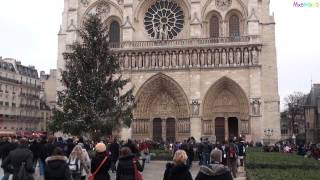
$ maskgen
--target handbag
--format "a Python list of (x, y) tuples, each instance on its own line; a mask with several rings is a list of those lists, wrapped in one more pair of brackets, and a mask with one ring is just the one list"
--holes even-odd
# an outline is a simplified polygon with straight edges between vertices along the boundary
[(104, 163), (107, 161), (108, 157), (109, 156), (106, 156), (95, 171), (94, 173), (89, 176), (88, 180), (94, 180), (95, 175), (98, 173)]
[(136, 160), (133, 160), (134, 174), (135, 180), (143, 180), (143, 178), (141, 174), (138, 170), (136, 164)]

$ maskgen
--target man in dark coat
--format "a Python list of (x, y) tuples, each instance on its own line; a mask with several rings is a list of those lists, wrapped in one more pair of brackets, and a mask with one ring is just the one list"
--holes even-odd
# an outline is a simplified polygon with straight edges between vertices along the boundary
[(116, 163), (119, 157), (120, 146), (117, 142), (117, 141), (116, 137), (113, 142), (110, 145), (109, 150), (111, 153), (111, 168), (112, 172), (115, 172), (116, 170)]
[(18, 180), (18, 175), (20, 168), (22, 165), (22, 163), (25, 163), (25, 169), (29, 175), (28, 175), (27, 179), (32, 180), (34, 179), (32, 174), (34, 173), (33, 159), (33, 155), (31, 151), (28, 148), (28, 142), (25, 138), (21, 138), (23, 139), (20, 139), (18, 148), (10, 152), (6, 159), (4, 160), (2, 164), (2, 168), (9, 168), (9, 164), (13, 166), (13, 176), (12, 180)]
[[(1, 153), (1, 157), (2, 161), (5, 160), (8, 155), (9, 155), (10, 151), (14, 150), (17, 146), (15, 143), (13, 143), (11, 138), (9, 136), (8, 138), (4, 138), (4, 142), (1, 145), (0, 151)], [(11, 170), (4, 168), (4, 175), (2, 179), (3, 180), (9, 180), (10, 172)]]
[(210, 154), (211, 159), (212, 159), (211, 163), (207, 166), (202, 165), (200, 168), (200, 170), (195, 180), (231, 180), (233, 179), (230, 171), (228, 167), (224, 166), (222, 163), (222, 151), (216, 148), (217, 149), (212, 150), (212, 151)]

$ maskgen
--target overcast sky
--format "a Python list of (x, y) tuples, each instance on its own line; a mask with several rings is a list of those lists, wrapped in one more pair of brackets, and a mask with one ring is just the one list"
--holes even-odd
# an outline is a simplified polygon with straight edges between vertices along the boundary
[[(39, 71), (44, 69), (47, 73), (51, 69), (56, 68), (57, 52), (57, 35), (62, 19), (61, 15), (63, 10), (63, 0), (0, 0), (0, 55), (4, 58), (10, 57), (20, 60), (25, 65), (34, 65)], [(276, 25), (276, 38), (279, 78), (279, 92), (282, 100), (285, 96), (296, 91), (309, 92), (311, 85), (311, 81), (320, 83), (320, 8), (294, 8), (293, 5), (294, 0), (271, 0), (271, 4), (270, 13), (275, 13)], [(305, 2), (307, 1), (297, 0), (297, 2)]]

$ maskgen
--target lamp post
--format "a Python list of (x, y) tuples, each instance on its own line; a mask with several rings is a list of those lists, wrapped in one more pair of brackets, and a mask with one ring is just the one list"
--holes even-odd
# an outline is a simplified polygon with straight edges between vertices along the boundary
[(273, 134), (274, 130), (270, 128), (266, 128), (264, 131), (266, 137), (267, 135), (269, 142), (270, 145), (270, 139), (272, 135), (273, 137)]

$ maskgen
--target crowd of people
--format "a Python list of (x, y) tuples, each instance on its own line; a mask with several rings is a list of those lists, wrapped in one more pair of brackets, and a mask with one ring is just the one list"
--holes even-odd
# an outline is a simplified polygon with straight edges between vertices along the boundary
[(212, 144), (206, 139), (202, 139), (199, 143), (192, 137), (182, 142), (168, 143), (161, 143), (150, 141), (133, 141), (129, 139), (126, 142), (111, 138), (104, 141), (96, 142), (85, 140), (82, 137), (78, 138), (65, 139), (53, 137), (29, 139), (23, 138), (17, 139), (3, 138), (0, 143), (0, 154), (2, 161), (1, 167), (4, 171), (4, 175), (1, 180), (8, 180), (10, 175), (13, 174), (13, 180), (33, 180), (36, 166), (39, 166), (39, 174), (46, 180), (110, 180), (109, 171), (115, 174), (117, 180), (142, 180), (141, 172), (144, 170), (145, 164), (150, 162), (150, 149), (168, 149), (172, 151), (173, 162), (166, 164), (163, 180), (188, 180), (192, 179), (190, 172), (193, 162), (196, 158), (199, 160), (200, 170), (195, 180), (223, 179), (231, 179), (237, 176), (237, 170), (238, 166), (243, 166), (245, 154), (245, 145), (243, 141), (230, 140), (230, 142)]
[(295, 153), (296, 153), (307, 158), (312, 158), (316, 160), (320, 160), (320, 144), (306, 143), (308, 144), (298, 144), (287, 142), (280, 142), (282, 143), (277, 143), (273, 145), (264, 146), (264, 148), (263, 148), (265, 152), (280, 152), (288, 154)]

